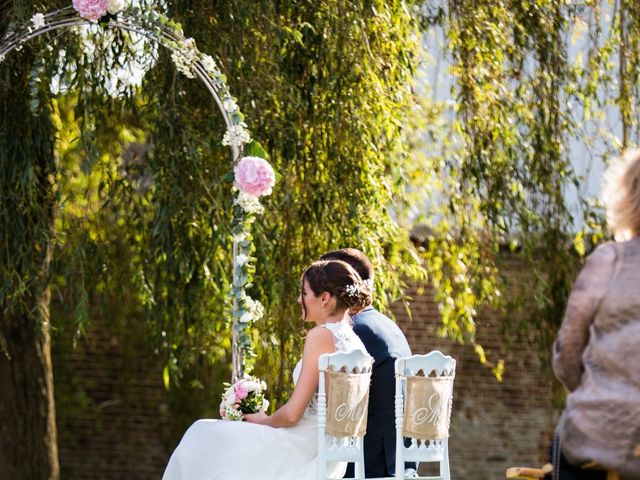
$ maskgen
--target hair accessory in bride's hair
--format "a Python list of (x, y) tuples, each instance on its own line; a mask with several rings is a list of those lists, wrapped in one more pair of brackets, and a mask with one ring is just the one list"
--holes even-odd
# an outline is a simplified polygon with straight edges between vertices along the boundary
[(355, 283), (347, 285), (345, 289), (346, 294), (351, 297), (355, 297), (362, 293), (367, 293), (367, 291), (371, 289), (366, 281), (359, 281)]

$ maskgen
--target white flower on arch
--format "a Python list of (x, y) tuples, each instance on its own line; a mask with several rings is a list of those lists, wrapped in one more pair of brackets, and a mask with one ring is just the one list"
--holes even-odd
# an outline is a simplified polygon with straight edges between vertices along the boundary
[(223, 137), (222, 144), (226, 146), (235, 146), (239, 147), (251, 141), (250, 133), (245, 129), (246, 125), (242, 122), (236, 125), (231, 125), (225, 133)]
[(236, 261), (237, 265), (242, 266), (243, 266), (249, 262), (249, 258), (247, 255), (243, 254), (239, 254), (236, 258)]
[(46, 26), (46, 21), (45, 16), (41, 13), (36, 13), (31, 17), (31, 21), (33, 26), (33, 29), (37, 30), (42, 28)]
[(220, 70), (215, 61), (210, 55), (205, 54), (201, 57), (201, 61), (202, 65), (206, 72), (212, 76), (217, 77), (221, 74)]
[(131, 5), (131, 0), (107, 0), (107, 10), (109, 14), (114, 15), (123, 11), (127, 9)]
[(188, 38), (179, 45), (179, 50), (172, 53), (171, 57), (177, 69), (188, 78), (195, 78), (195, 74), (193, 71), (193, 67), (199, 56), (199, 52), (197, 48), (195, 40), (192, 38)]

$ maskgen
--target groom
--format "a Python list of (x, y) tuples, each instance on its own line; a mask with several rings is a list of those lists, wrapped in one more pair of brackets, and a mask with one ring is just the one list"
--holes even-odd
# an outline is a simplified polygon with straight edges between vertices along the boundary
[[(395, 399), (395, 376), (394, 363), (396, 358), (410, 356), (411, 351), (405, 336), (395, 322), (370, 305), (353, 317), (354, 331), (361, 339), (368, 352), (374, 359), (369, 398), (367, 429), (364, 442), (365, 477), (372, 478), (395, 476), (395, 457), (396, 439), (394, 403)], [(374, 272), (372, 264), (363, 252), (353, 248), (346, 248), (326, 253), (320, 260), (341, 260), (351, 265), (365, 281), (373, 282)], [(349, 464), (345, 477), (354, 477), (353, 464)]]

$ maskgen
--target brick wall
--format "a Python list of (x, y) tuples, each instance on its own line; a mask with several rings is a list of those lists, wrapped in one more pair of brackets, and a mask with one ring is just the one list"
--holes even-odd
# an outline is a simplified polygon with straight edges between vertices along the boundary
[(61, 480), (109, 479), (144, 480), (159, 479), (170, 450), (167, 438), (170, 424), (167, 394), (162, 384), (161, 365), (142, 348), (132, 349), (130, 339), (115, 337), (103, 322), (98, 321), (90, 331), (87, 337), (79, 340), (77, 350), (56, 347), (54, 360)]
[[(97, 320), (75, 351), (60, 338), (54, 345), (54, 357), (62, 480), (146, 480), (159, 479), (173, 447), (190, 419), (175, 420), (179, 410), (185, 410), (184, 401), (172, 409), (169, 396), (162, 386), (161, 364), (145, 346), (143, 338), (110, 334), (108, 321)], [(401, 305), (393, 308), (415, 354), (437, 349), (456, 357), (457, 365), (450, 445), (452, 478), (478, 480), (503, 478), (507, 467), (517, 465), (539, 465), (543, 462), (549, 436), (555, 422), (549, 374), (523, 341), (516, 342), (506, 349), (499, 316), (489, 312), (480, 313), (478, 320), (478, 340), (490, 354), (505, 351), (506, 370), (502, 382), (498, 382), (489, 369), (481, 365), (472, 347), (456, 345), (437, 336), (439, 317), (430, 288), (419, 294), (415, 286), (411, 289), (413, 318), (409, 319)]]
[(515, 341), (506, 349), (499, 316), (490, 312), (481, 312), (477, 320), (477, 340), (484, 348), (488, 356), (500, 354), (505, 360), (506, 366), (502, 381), (498, 381), (489, 368), (481, 364), (472, 346), (458, 345), (438, 337), (439, 315), (433, 299), (433, 291), (429, 288), (419, 295), (415, 286), (410, 289), (412, 320), (408, 316), (403, 307), (397, 306), (393, 310), (410, 344), (413, 353), (424, 353), (436, 349), (453, 356), (457, 362), (450, 440), (450, 461), (452, 478), (482, 480), (505, 478), (505, 471), (508, 467), (521, 465), (538, 466), (546, 462), (546, 455), (557, 414), (553, 409), (550, 373), (543, 368), (540, 361), (523, 340)]

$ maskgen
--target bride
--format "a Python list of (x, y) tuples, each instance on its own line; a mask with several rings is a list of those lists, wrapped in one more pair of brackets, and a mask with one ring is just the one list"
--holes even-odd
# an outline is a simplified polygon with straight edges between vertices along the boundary
[[(302, 357), (293, 372), (295, 387), (289, 400), (270, 417), (262, 411), (244, 416), (246, 422), (215, 420), (197, 420), (186, 432), (167, 465), (163, 480), (229, 480), (255, 478), (261, 480), (316, 480), (317, 424), (315, 399), (318, 386), (318, 358), (323, 354), (356, 349), (366, 351), (361, 341), (352, 330), (349, 312), (357, 312), (371, 303), (371, 290), (352, 267), (343, 261), (330, 260), (314, 262), (303, 274), (301, 293), (297, 301), (301, 305), (303, 320), (316, 324), (307, 334)], [(343, 462), (326, 466), (329, 478), (342, 478), (347, 464)]]

